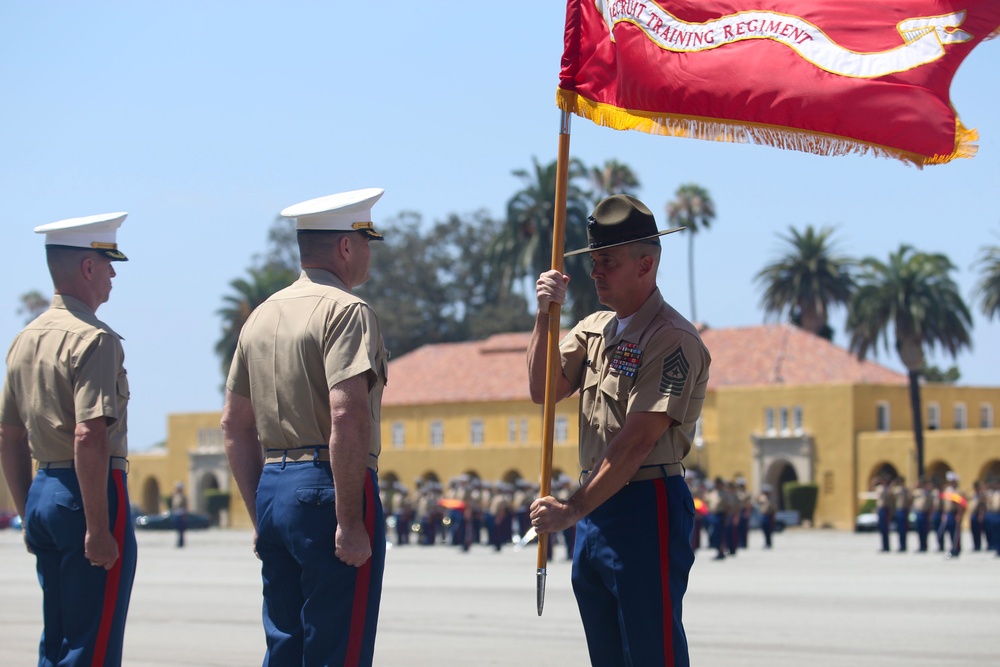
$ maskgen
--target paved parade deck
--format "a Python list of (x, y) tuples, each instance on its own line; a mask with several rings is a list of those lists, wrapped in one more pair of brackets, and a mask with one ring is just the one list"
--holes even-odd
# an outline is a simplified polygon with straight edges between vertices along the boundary
[[(751, 549), (723, 562), (713, 562), (709, 550), (700, 550), (684, 607), (693, 666), (841, 667), (845, 664), (873, 667), (971, 666), (994, 663), (1000, 647), (996, 625), (1000, 600), (1000, 557), (969, 552), (950, 562), (938, 554), (877, 554), (878, 535), (797, 529), (776, 535), (776, 550), (762, 551), (759, 534), (751, 534)], [(549, 570), (544, 616), (535, 613), (535, 550), (533, 545), (516, 554), (510, 548), (499, 554), (481, 545), (465, 554), (446, 546), (393, 548), (388, 554), (375, 664), (388, 667), (519, 665), (588, 665), (584, 636), (569, 583), (569, 567), (560, 544)], [(259, 566), (250, 551), (248, 532), (211, 530), (188, 532), (188, 547), (175, 550), (173, 532), (139, 532), (139, 565), (126, 632), (124, 664), (131, 667), (240, 666), (259, 665), (263, 653)], [(0, 534), (0, 664), (29, 666), (37, 661), (37, 644), (41, 628), (40, 595), (32, 557), (25, 553), (20, 533), (4, 529)]]

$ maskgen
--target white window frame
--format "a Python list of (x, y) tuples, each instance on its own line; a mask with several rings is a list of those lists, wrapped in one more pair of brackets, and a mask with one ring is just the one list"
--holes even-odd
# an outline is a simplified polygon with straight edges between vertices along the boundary
[(554, 441), (558, 443), (564, 443), (568, 441), (568, 419), (566, 415), (556, 415), (554, 426)]
[(520, 428), (521, 442), (524, 443), (528, 442), (528, 418), (522, 418), (520, 422)]
[(484, 433), (484, 423), (482, 419), (477, 418), (470, 420), (470, 444), (474, 447), (482, 447), (485, 438)]
[(783, 434), (789, 434), (789, 411), (787, 407), (783, 406), (779, 408), (779, 422), (780, 432)]
[(775, 413), (773, 407), (767, 407), (764, 414), (765, 420), (765, 432), (769, 435), (773, 435), (776, 433), (775, 424)]
[(206, 428), (198, 430), (197, 434), (198, 442), (198, 450), (203, 451), (212, 451), (222, 449), (224, 446), (223, 437), (221, 428)]
[(444, 439), (444, 434), (443, 423), (439, 420), (433, 420), (430, 424), (430, 443), (432, 448), (439, 448), (443, 447)]
[(392, 445), (394, 448), (401, 449), (405, 446), (405, 424), (400, 421), (394, 421), (392, 424), (392, 434), (391, 432)]
[(508, 444), (516, 444), (518, 437), (518, 423), (516, 418), (512, 417), (508, 419)]
[(954, 404), (954, 415), (953, 424), (955, 430), (965, 430), (968, 426), (968, 417), (966, 404), (963, 402), (958, 402)]
[(979, 427), (982, 429), (991, 429), (994, 427), (993, 412), (993, 407), (991, 403), (980, 403), (980, 410)]
[(795, 405), (792, 410), (793, 430), (795, 434), (802, 434), (804, 429), (804, 416), (803, 407), (800, 405)]
[(927, 406), (927, 426), (928, 430), (940, 430), (941, 426), (941, 408), (939, 402), (929, 402)]
[(891, 411), (889, 401), (878, 401), (876, 405), (876, 430), (879, 432), (889, 432), (891, 429)]

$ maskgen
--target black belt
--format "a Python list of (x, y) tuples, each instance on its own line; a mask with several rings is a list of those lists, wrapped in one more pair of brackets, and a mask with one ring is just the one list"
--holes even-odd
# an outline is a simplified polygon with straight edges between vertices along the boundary
[[(647, 481), (666, 477), (679, 476), (683, 476), (685, 471), (684, 466), (680, 463), (672, 463), (668, 464), (654, 464), (641, 466), (628, 483), (642, 481)], [(590, 470), (585, 470), (581, 472), (580, 479), (581, 484), (585, 481), (591, 472)]]
[[(66, 469), (71, 469), (75, 468), (75, 463), (74, 459), (45, 462), (38, 461), (37, 466), (37, 470)], [(129, 466), (127, 458), (121, 457), (110, 457), (110, 466), (112, 470), (121, 470), (127, 472)]]

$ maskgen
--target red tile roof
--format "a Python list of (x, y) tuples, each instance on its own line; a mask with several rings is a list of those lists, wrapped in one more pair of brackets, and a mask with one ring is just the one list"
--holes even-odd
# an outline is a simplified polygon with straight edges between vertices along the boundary
[[(905, 384), (906, 376), (870, 361), (861, 362), (844, 349), (791, 325), (783, 324), (723, 329), (707, 329), (701, 334), (713, 357), (709, 389), (730, 386), (845, 384)], [(531, 333), (497, 334), (481, 341), (427, 345), (390, 362), (388, 383), (383, 398), (383, 406), (399, 406), (438, 403), (528, 400), (526, 353)]]
[(845, 349), (790, 324), (756, 326), (705, 330), (700, 333), (712, 356), (710, 389), (727, 386), (855, 384), (906, 384), (907, 376), (870, 361), (861, 361)]

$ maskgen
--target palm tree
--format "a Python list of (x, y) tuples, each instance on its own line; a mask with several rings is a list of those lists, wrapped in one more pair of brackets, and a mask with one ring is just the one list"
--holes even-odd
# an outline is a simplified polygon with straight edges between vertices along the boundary
[(695, 184), (687, 184), (679, 187), (675, 194), (675, 199), (669, 202), (666, 208), (668, 220), (672, 227), (685, 227), (688, 234), (689, 285), (691, 306), (691, 321), (697, 321), (695, 300), (694, 259), (694, 238), (696, 233), (702, 229), (708, 229), (716, 216), (714, 203), (707, 190)]
[(216, 312), (222, 319), (222, 334), (215, 346), (215, 351), (219, 358), (223, 375), (227, 378), (233, 356), (236, 350), (240, 332), (253, 310), (274, 293), (288, 286), (297, 278), (297, 274), (286, 267), (266, 263), (264, 266), (249, 268), (247, 278), (237, 278), (229, 283), (234, 293), (223, 297), (224, 306)]
[(829, 306), (834, 305), (848, 305), (855, 285), (848, 270), (855, 262), (851, 259), (836, 254), (836, 250), (830, 239), (834, 229), (827, 227), (817, 230), (809, 224), (803, 233), (791, 227), (787, 236), (778, 237), (787, 244), (788, 252), (776, 261), (766, 266), (757, 275), (755, 279), (765, 287), (761, 303), (767, 315), (782, 316), (787, 310), (793, 322), (803, 329), (828, 339), (832, 338), (832, 331), (828, 324)]
[(20, 299), (21, 304), (16, 312), (20, 315), (25, 315), (25, 324), (29, 323), (49, 308), (50, 300), (37, 290), (32, 290), (21, 295)]
[(1000, 246), (993, 245), (982, 248), (977, 263), (980, 268), (980, 278), (976, 287), (976, 294), (979, 298), (982, 312), (990, 319), (1000, 314)]
[[(490, 261), (503, 286), (502, 297), (526, 276), (534, 276), (551, 268), (557, 161), (543, 166), (533, 157), (533, 171), (517, 170), (512, 173), (523, 181), (524, 187), (508, 201), (506, 220), (489, 252)], [(590, 207), (590, 195), (577, 184), (578, 180), (587, 176), (587, 170), (579, 160), (572, 160), (568, 168), (565, 245), (568, 250), (587, 246), (586, 226)], [(573, 317), (578, 320), (600, 307), (589, 276), (589, 257), (585, 254), (567, 258), (563, 272), (570, 276), (569, 297)]]
[(614, 194), (633, 194), (640, 186), (638, 179), (629, 166), (616, 160), (612, 159), (606, 161), (603, 167), (593, 167), (590, 171), (590, 180), (595, 189), (594, 194), (595, 203)]
[(891, 253), (887, 264), (869, 256), (862, 260), (857, 289), (850, 306), (847, 326), (851, 336), (850, 348), (862, 360), (881, 338), (888, 350), (890, 327), (894, 332), (896, 350), (908, 372), (918, 476), (924, 473), (923, 440), (919, 378), (925, 363), (924, 345), (934, 346), (939, 345), (954, 358), (962, 348), (971, 347), (971, 315), (949, 273), (956, 268), (945, 255), (919, 252), (904, 243), (896, 253)]

